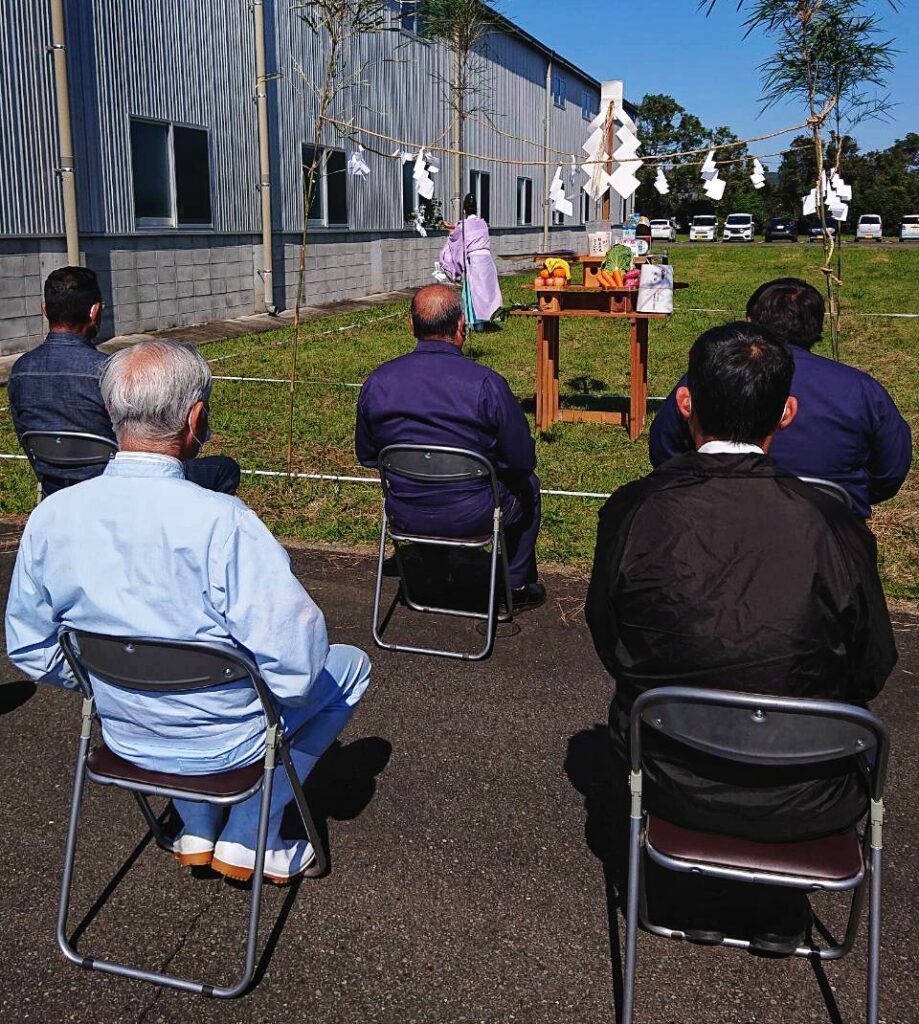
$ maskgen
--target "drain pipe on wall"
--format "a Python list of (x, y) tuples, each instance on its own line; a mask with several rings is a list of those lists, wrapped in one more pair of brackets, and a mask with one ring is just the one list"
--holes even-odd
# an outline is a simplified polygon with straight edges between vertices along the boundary
[(70, 266), (80, 266), (80, 255), (71, 122), (66, 50), (65, 23), (63, 0), (51, 0), (52, 43), (49, 49), (53, 57), (56, 111), (58, 127), (59, 161), (58, 171), (61, 181), (65, 232), (67, 249), (67, 261)]
[(546, 72), (544, 124), (544, 186), (543, 209), (543, 251), (547, 253), (549, 246), (550, 205), (549, 191), (550, 181), (549, 175), (550, 165), (550, 138), (552, 107), (552, 81), (553, 65), (552, 60), (548, 58)]
[(270, 164), (269, 127), (265, 46), (265, 25), (264, 0), (253, 0), (254, 36), (256, 67), (256, 99), (258, 115), (259, 156), (260, 170), (259, 189), (261, 194), (263, 299), (266, 312), (273, 315), (278, 312), (274, 303), (273, 280), (272, 225), (272, 215), (270, 185)]

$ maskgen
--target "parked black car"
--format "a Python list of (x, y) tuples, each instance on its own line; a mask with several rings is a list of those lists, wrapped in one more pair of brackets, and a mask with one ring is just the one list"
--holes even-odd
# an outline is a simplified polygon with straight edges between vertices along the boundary
[(797, 242), (797, 221), (791, 217), (775, 217), (767, 220), (764, 231), (764, 241), (768, 242), (779, 239)]

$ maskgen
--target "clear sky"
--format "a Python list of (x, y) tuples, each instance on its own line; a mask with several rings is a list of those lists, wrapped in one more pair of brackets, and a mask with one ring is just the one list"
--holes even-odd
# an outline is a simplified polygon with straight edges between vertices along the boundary
[[(706, 18), (695, 0), (635, 0), (622, 4), (612, 0), (569, 0), (560, 4), (540, 0), (499, 0), (497, 6), (505, 15), (572, 62), (599, 79), (624, 79), (626, 98), (637, 103), (645, 93), (668, 93), (710, 127), (726, 125), (744, 139), (804, 121), (805, 112), (799, 102), (781, 104), (761, 114), (759, 64), (771, 51), (771, 42), (758, 33), (744, 40), (743, 13), (736, 11), (736, 0), (719, 0), (713, 13)], [(888, 90), (898, 104), (892, 111), (890, 122), (870, 121), (859, 125), (854, 133), (862, 150), (884, 148), (910, 131), (919, 131), (919, 2), (906, 0), (897, 14), (884, 0), (871, 0), (865, 8), (878, 11), (899, 50)], [(792, 134), (751, 147), (751, 151), (765, 153), (780, 150)]]

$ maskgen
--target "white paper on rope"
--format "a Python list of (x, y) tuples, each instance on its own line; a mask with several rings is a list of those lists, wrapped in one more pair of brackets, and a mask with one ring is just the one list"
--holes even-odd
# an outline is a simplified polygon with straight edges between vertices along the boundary
[(669, 186), (666, 177), (662, 168), (658, 166), (656, 177), (654, 183), (654, 187), (660, 195), (665, 195), (669, 193)]
[(708, 181), (716, 177), (718, 173), (714, 157), (714, 150), (711, 150), (707, 155), (700, 172), (702, 177)]
[(629, 165), (623, 164), (617, 168), (609, 178), (611, 186), (623, 199), (627, 199), (636, 191), (640, 184), (639, 180), (632, 172)]
[(716, 176), (707, 181), (703, 188), (704, 190), (713, 201), (720, 201), (723, 197), (726, 186), (726, 181)]
[(357, 150), (353, 151), (348, 161), (347, 168), (349, 176), (365, 178), (369, 176), (370, 169), (364, 159), (364, 151), (362, 146), (358, 145)]

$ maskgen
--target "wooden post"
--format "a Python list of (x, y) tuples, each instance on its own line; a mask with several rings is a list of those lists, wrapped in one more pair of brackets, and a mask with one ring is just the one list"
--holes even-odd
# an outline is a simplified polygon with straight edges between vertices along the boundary
[(630, 387), (630, 407), (628, 429), (630, 439), (635, 440), (640, 435), (645, 421), (647, 406), (648, 338), (648, 320), (644, 318), (635, 318), (630, 321), (631, 326), (630, 339), (631, 360)]

